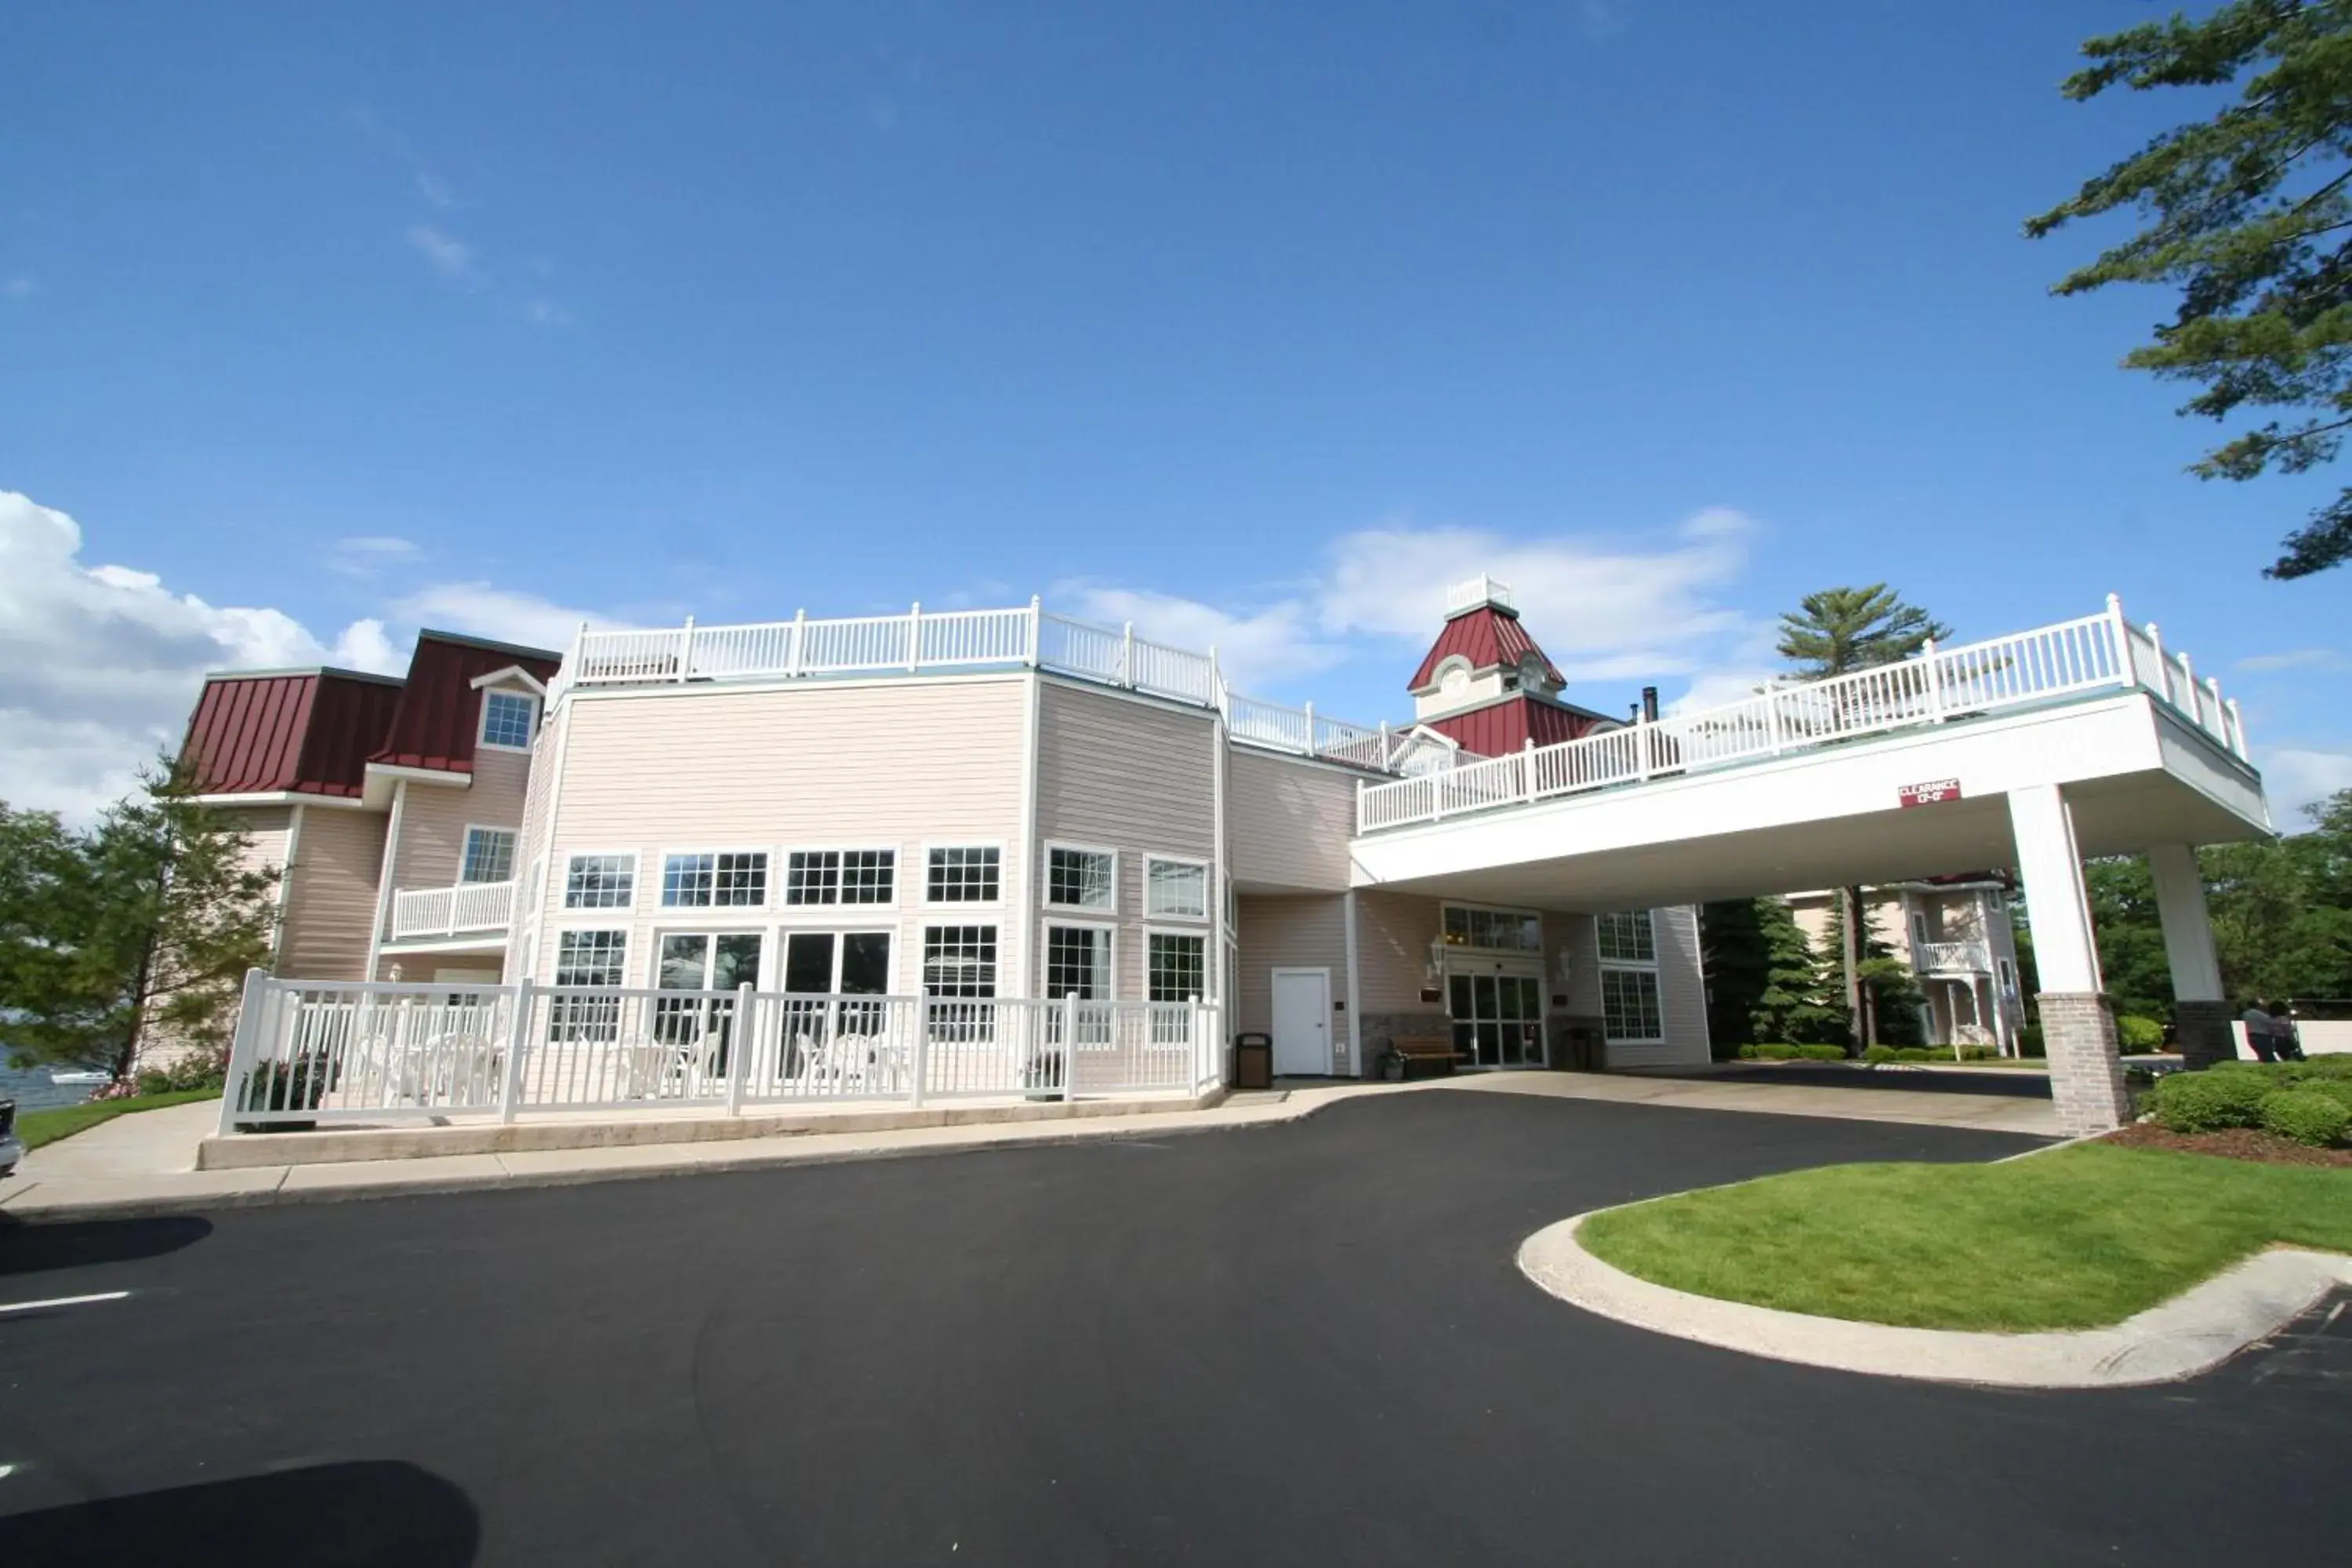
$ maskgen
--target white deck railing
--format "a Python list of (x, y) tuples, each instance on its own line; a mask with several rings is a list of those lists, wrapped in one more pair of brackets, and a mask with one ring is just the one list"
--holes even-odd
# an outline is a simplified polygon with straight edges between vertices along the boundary
[(388, 1117), (476, 1115), (511, 1121), (526, 1114), (877, 1101), (921, 1105), (929, 1100), (982, 1097), (1051, 1099), (1201, 1093), (1223, 1079), (1221, 1009), (1202, 1003), (1058, 1001), (562, 987), (278, 981), (257, 971), (249, 976), (227, 1073), (222, 1131), (300, 1123), (380, 1121)]
[(1918, 973), (1990, 973), (1991, 969), (1988, 946), (1981, 942), (1963, 941), (1916, 943), (1914, 949), (1914, 967)]
[(461, 884), (451, 887), (395, 890), (390, 935), (394, 941), (436, 936), (447, 936), (503, 930), (509, 926), (516, 884), (510, 881)]
[(2243, 724), (2235, 702), (2222, 700), (2217, 681), (2197, 681), (2186, 656), (2165, 653), (2156, 626), (2132, 627), (2111, 595), (2106, 613), (1958, 647), (1928, 647), (1911, 659), (1820, 681), (1775, 688), (1738, 702), (1632, 725), (1416, 778), (1359, 786), (1359, 831), (1370, 832), (1437, 820), (1451, 815), (1651, 780), (1816, 748), (1848, 739), (2028, 706), (2105, 689), (2145, 688), (2243, 762), (2247, 756)]
[(867, 676), (1009, 667), (1032, 667), (1217, 710), (1225, 715), (1234, 738), (1247, 743), (1391, 773), (1409, 744), (1404, 735), (1316, 715), (1311, 705), (1295, 709), (1232, 693), (1220, 675), (1214, 648), (1202, 654), (1135, 636), (1132, 625), (1108, 628), (1045, 611), (1035, 600), (1023, 608), (926, 612), (918, 605), (900, 616), (709, 626), (693, 624), (660, 630), (582, 631), (555, 683), (553, 694), (583, 688), (710, 681)]

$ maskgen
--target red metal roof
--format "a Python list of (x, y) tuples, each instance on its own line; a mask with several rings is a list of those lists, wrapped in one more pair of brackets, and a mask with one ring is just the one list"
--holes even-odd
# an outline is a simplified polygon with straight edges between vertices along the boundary
[(1597, 717), (1519, 693), (1499, 701), (1443, 716), (1423, 719), (1422, 724), (1457, 742), (1466, 751), (1487, 758), (1521, 751), (1530, 739), (1538, 747), (1584, 736), (1604, 722)]
[(1516, 612), (1489, 604), (1449, 618), (1410, 682), (1408, 689), (1418, 692), (1431, 686), (1439, 663), (1455, 655), (1465, 658), (1474, 671), (1496, 667), (1516, 667), (1529, 653), (1541, 661), (1548, 679), (1556, 685), (1562, 680), (1560, 674), (1520, 625)]
[(551, 679), (561, 662), (561, 654), (428, 630), (419, 632), (404, 689), (390, 725), (366, 760), (391, 765), (470, 773), (479, 726), (482, 693), (470, 685), (476, 678), (511, 667), (520, 667), (543, 686)]
[(400, 694), (399, 682), (345, 671), (324, 670), (215, 675), (208, 679), (191, 720), (182, 752), (194, 765), (196, 788), (207, 794), (303, 793), (354, 798), (362, 793), (366, 754), (383, 734)]

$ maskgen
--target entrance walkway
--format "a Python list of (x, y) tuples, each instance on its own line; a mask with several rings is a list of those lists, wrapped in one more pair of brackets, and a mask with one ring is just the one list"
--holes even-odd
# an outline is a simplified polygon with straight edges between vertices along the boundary
[(1832, 1087), (1789, 1081), (1755, 1081), (1764, 1075), (1736, 1072), (1688, 1077), (1541, 1072), (1471, 1074), (1434, 1081), (1433, 1086), (1475, 1092), (1499, 1092), (1646, 1104), (1676, 1108), (1880, 1121), (1992, 1131), (2054, 1138), (2063, 1133), (2044, 1083), (2039, 1098), (1982, 1090), (1965, 1079), (1958, 1093), (1937, 1088)]

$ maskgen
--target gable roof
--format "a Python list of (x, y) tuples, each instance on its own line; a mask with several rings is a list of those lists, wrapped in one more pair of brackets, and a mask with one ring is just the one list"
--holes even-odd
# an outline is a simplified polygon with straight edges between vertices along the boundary
[(1564, 679), (1521, 625), (1517, 612), (1488, 602), (1450, 617), (1409, 683), (1408, 689), (1418, 694), (1433, 686), (1439, 664), (1457, 655), (1467, 661), (1474, 671), (1496, 667), (1516, 667), (1530, 653), (1540, 661), (1548, 679), (1556, 686)]
[(208, 678), (189, 723), (182, 752), (200, 794), (293, 793), (354, 798), (362, 794), (367, 753), (380, 741), (402, 692), (398, 679), (322, 667), (315, 669), (227, 673)]
[(467, 773), (472, 772), (482, 699), (473, 685), (476, 678), (518, 668), (544, 688), (561, 664), (561, 654), (428, 629), (419, 632), (405, 683), (388, 727), (365, 760), (373, 763)]

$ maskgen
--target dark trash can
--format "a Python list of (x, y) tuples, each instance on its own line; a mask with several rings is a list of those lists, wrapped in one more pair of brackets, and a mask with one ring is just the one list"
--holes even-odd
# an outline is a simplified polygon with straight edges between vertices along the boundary
[(1260, 1032), (1243, 1032), (1235, 1037), (1234, 1087), (1239, 1089), (1262, 1089), (1270, 1088), (1272, 1081), (1272, 1042), (1270, 1034)]

